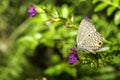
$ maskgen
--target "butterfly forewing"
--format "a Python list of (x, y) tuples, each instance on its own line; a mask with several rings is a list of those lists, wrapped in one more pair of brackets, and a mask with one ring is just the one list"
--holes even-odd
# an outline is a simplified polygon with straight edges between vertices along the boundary
[(86, 50), (93, 53), (95, 52), (95, 50), (99, 49), (99, 46), (100, 48), (102, 44), (102, 40), (100, 34), (97, 32), (96, 31), (95, 26), (87, 20), (83, 19), (80, 24), (78, 29), (77, 40), (77, 47), (80, 49)]
[(85, 40), (87, 36), (87, 35), (93, 32), (96, 32), (96, 30), (93, 24), (92, 24), (87, 20), (83, 19), (80, 24), (78, 29), (77, 40), (77, 47), (78, 45), (81, 49), (83, 46), (82, 47), (83, 40)]

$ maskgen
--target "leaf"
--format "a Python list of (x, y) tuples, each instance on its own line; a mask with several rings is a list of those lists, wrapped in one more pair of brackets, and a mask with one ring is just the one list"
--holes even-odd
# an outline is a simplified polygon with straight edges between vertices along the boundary
[(107, 12), (108, 17), (109, 16), (115, 11), (116, 7), (110, 6), (112, 7), (108, 7)]
[(68, 69), (68, 64), (64, 63), (59, 63), (61, 64), (58, 64), (54, 66), (52, 66), (48, 68), (44, 71), (45, 74), (50, 75), (59, 75), (66, 70), (67, 67)]
[(119, 6), (120, 0), (112, 0), (112, 1), (115, 6)]
[(97, 5), (94, 10), (96, 12), (100, 11), (104, 9), (109, 5), (105, 3), (101, 3)]
[(114, 19), (115, 24), (118, 25), (120, 22), (120, 10), (116, 12)]
[(94, 4), (98, 2), (100, 0), (93, 0), (92, 3)]
[(61, 11), (62, 15), (62, 17), (67, 18), (68, 16), (69, 10), (67, 5), (63, 5), (61, 9), (62, 13)]
[(65, 70), (65, 72), (74, 77), (78, 76), (77, 75), (77, 70), (75, 68), (67, 67)]
[(98, 69), (97, 72), (101, 73), (112, 72), (114, 71), (114, 68), (111, 66), (107, 66), (109, 67), (103, 67)]
[(111, 62), (111, 63), (115, 64), (119, 64), (120, 62), (120, 57), (119, 59), (120, 56), (114, 56)]

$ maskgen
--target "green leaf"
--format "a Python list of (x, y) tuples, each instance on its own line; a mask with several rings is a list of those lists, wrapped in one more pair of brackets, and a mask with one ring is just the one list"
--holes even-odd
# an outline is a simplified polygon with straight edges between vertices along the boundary
[(93, 0), (92, 3), (94, 4), (98, 2), (100, 0)]
[(67, 18), (68, 16), (69, 10), (67, 5), (63, 5), (62, 8), (62, 17)]
[(77, 70), (73, 67), (74, 68), (70, 67), (67, 67), (65, 70), (65, 72), (69, 74), (74, 77), (78, 76), (77, 75)]
[(114, 71), (114, 68), (111, 66), (106, 66), (108, 67), (103, 67), (98, 69), (97, 72), (101, 73), (112, 72)]
[(120, 0), (112, 0), (112, 1), (115, 6), (119, 6)]
[(107, 12), (108, 17), (109, 16), (115, 11), (116, 7), (110, 6), (112, 7), (108, 7)]
[(114, 19), (115, 24), (118, 25), (120, 22), (120, 10), (116, 12)]
[(50, 75), (59, 75), (63, 72), (65, 71), (68, 66), (66, 63), (62, 63), (58, 64), (54, 66), (47, 68), (44, 72), (45, 74)]
[(109, 5), (105, 3), (101, 3), (97, 5), (94, 10), (96, 12), (100, 11), (104, 9)]
[(120, 56), (113, 56), (112, 62), (111, 63), (115, 64), (119, 64), (120, 62)]

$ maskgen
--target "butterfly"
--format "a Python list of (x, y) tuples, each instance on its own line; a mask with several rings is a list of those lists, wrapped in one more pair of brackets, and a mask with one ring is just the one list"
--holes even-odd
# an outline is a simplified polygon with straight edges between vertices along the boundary
[(78, 29), (77, 37), (76, 41), (77, 39), (77, 48), (82, 50), (86, 50), (94, 54), (96, 53), (96, 49), (97, 51), (102, 45), (103, 44), (101, 36), (99, 32), (97, 32), (95, 26), (87, 19), (89, 18), (84, 18), (81, 22)]

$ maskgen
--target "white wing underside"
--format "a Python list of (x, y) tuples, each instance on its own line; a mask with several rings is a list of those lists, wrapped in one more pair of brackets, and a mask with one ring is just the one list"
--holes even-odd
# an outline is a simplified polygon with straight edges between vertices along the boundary
[(84, 51), (84, 47), (83, 43), (86, 38), (87, 40), (88, 35), (93, 33), (96, 32), (95, 26), (91, 23), (88, 21), (84, 19), (83, 19), (80, 24), (78, 30), (77, 37), (76, 41), (77, 39), (77, 44), (78, 48), (83, 49)]

